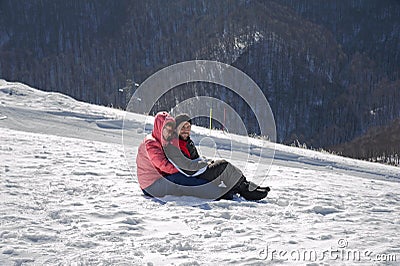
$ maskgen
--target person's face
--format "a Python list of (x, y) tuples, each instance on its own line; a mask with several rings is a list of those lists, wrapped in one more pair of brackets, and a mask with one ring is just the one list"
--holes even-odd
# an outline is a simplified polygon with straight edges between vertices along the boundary
[(164, 126), (162, 133), (164, 140), (169, 141), (172, 139), (174, 132), (174, 125), (172, 124), (168, 124)]
[(191, 125), (188, 121), (182, 123), (178, 126), (177, 130), (179, 134), (179, 135), (182, 139), (187, 140), (189, 138), (191, 129)]

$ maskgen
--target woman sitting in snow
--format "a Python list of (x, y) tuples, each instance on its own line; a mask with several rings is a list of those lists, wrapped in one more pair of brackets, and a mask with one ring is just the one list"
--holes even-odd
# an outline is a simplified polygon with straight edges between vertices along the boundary
[[(226, 165), (220, 164), (213, 167), (209, 166), (207, 162), (200, 160), (192, 160), (184, 157), (180, 151), (177, 137), (175, 131), (175, 120), (167, 112), (161, 112), (156, 115), (154, 122), (154, 126), (151, 134), (145, 137), (144, 141), (140, 144), (136, 160), (138, 180), (141, 188), (146, 195), (160, 197), (168, 195), (182, 195), (213, 199), (222, 198), (226, 198), (230, 199), (234, 193), (238, 193), (247, 199), (252, 200), (258, 200), (265, 197), (268, 192), (250, 191), (245, 188), (243, 177), (240, 171), (228, 163)], [(195, 173), (200, 170), (203, 173), (194, 177), (184, 171), (191, 171)], [(175, 166), (182, 166), (180, 172)], [(168, 157), (165, 152), (163, 151), (167, 151)]]
[[(162, 197), (168, 195), (184, 195), (214, 199), (223, 193), (222, 189), (216, 186), (208, 186), (206, 190), (202, 185), (206, 184), (207, 180), (196, 178), (189, 178), (185, 175), (179, 172), (177, 168), (169, 161), (164, 152), (164, 147), (173, 142), (177, 143), (175, 128), (175, 119), (166, 112), (160, 112), (155, 117), (152, 133), (147, 136), (139, 146), (136, 160), (137, 166), (137, 173), (139, 184), (145, 195), (157, 197)], [(206, 163), (198, 162), (200, 168), (206, 166)]]

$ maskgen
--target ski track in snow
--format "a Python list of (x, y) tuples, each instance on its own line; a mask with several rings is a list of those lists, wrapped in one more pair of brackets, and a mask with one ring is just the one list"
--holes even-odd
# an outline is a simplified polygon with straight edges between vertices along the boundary
[[(120, 111), (94, 107), (88, 113), (86, 105), (61, 96), (55, 97), (44, 106), (35, 97), (48, 97), (44, 94), (18, 84), (12, 84), (15, 94), (0, 93), (0, 114), (7, 113), (7, 118), (0, 120), (0, 176), (0, 218), (0, 265), (254, 265), (286, 264), (317, 265), (379, 264), (396, 265), (396, 262), (373, 262), (377, 254), (395, 254), (398, 262), (400, 258), (399, 238), (400, 220), (400, 187), (395, 168), (362, 162), (358, 168), (354, 160), (287, 147), (278, 147), (277, 158), (268, 170), (268, 164), (255, 167), (256, 155), (246, 164), (241, 160), (232, 160), (233, 164), (245, 169), (247, 174), (256, 168), (257, 173), (250, 178), (270, 186), (272, 190), (268, 198), (259, 202), (249, 202), (238, 198), (234, 201), (205, 202), (199, 205), (197, 198), (187, 197), (175, 198), (170, 196), (165, 204), (142, 196), (136, 177), (132, 175), (125, 158), (123, 146), (115, 137), (120, 121)], [(38, 132), (37, 128), (31, 130), (19, 112), (12, 112), (6, 107), (15, 107), (14, 97), (18, 98), (20, 108), (33, 108), (32, 115), (40, 111), (48, 116), (47, 132)], [(361, 256), (360, 262), (326, 256), (321, 260), (323, 251), (342, 250), (372, 251), (369, 257)], [(59, 127), (61, 122), (52, 121), (54, 114), (47, 112), (50, 107), (57, 106), (64, 101), (72, 101), (74, 113), (66, 107), (58, 112), (65, 125), (65, 137)], [(296, 260), (290, 257), (290, 251), (317, 251), (318, 259)], [(73, 139), (74, 126), (78, 123), (90, 125), (84, 133)], [(247, 159), (247, 152), (236, 151), (239, 158)], [(3, 92), (12, 83), (0, 82)], [(282, 255), (271, 258), (272, 251), (287, 253)], [(135, 144), (139, 142), (144, 134), (138, 134)], [(222, 149), (219, 153), (224, 156), (230, 154)], [(93, 123), (92, 119), (100, 119), (101, 123)], [(269, 171), (268, 179), (264, 180), (264, 174)]]

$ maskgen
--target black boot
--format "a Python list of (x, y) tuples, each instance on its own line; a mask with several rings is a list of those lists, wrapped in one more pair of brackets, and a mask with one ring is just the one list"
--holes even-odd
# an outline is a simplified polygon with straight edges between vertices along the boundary
[(254, 190), (263, 191), (269, 192), (270, 191), (270, 187), (263, 187), (259, 186), (252, 182), (244, 181), (248, 183), (248, 186), (250, 191)]
[[(253, 201), (260, 200), (266, 197), (267, 197), (268, 193), (271, 189), (268, 187), (261, 187), (257, 186), (253, 183), (251, 183), (246, 180), (246, 181), (241, 182), (238, 187), (238, 192), (241, 196), (247, 200)], [(253, 190), (251, 190), (255, 187), (257, 187)]]

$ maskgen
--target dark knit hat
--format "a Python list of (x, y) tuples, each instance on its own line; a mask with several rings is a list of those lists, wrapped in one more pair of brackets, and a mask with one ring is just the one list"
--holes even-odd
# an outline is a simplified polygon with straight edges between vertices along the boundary
[(188, 114), (180, 114), (175, 117), (176, 125), (176, 129), (181, 123), (185, 122), (189, 122), (191, 125), (191, 119)]

